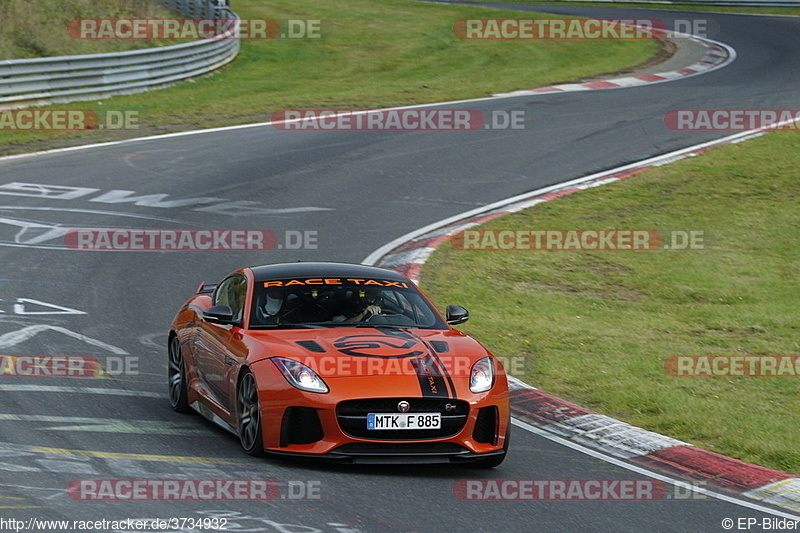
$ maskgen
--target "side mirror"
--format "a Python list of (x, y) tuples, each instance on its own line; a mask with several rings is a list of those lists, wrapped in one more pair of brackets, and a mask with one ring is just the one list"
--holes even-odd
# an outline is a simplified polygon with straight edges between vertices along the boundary
[(224, 325), (233, 323), (233, 312), (228, 305), (216, 305), (206, 309), (203, 313), (203, 319), (208, 322), (218, 324)]
[(465, 322), (469, 319), (469, 312), (463, 307), (456, 305), (448, 305), (446, 309), (446, 320), (448, 324), (453, 325), (461, 324)]

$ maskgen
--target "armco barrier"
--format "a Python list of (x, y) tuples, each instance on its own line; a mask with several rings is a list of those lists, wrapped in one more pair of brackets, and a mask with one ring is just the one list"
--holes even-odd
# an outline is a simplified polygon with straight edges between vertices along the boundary
[[(236, 26), (217, 38), (156, 48), (99, 54), (4, 60), (0, 61), (0, 108), (11, 108), (105, 98), (112, 95), (137, 93), (210, 72), (233, 60), (239, 51), (239, 40), (234, 37), (239, 28), (238, 20)], [(240, 18), (227, 7), (226, 2), (207, 0), (156, 0), (188, 18)]]

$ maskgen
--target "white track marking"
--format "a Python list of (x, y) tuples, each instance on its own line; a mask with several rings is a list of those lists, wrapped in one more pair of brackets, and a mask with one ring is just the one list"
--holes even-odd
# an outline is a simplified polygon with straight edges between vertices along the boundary
[[(86, 312), (37, 300), (28, 298), (17, 298), (13, 308), (16, 315), (26, 316), (35, 315), (86, 315)], [(25, 303), (52, 309), (51, 311), (30, 311), (26, 310)]]
[[(115, 216), (167, 222), (178, 223), (191, 225), (179, 220), (148, 215), (142, 215), (127, 213), (123, 213), (112, 211), (71, 208), (42, 207), (38, 206), (12, 206), (6, 205), (0, 207), (0, 211), (11, 210), (36, 211), (61, 212), (67, 212), (87, 214), (93, 214)], [(196, 227), (201, 227), (195, 224)]]
[(16, 384), (0, 384), (0, 391), (17, 392), (43, 392), (66, 393), (77, 393), (140, 397), (157, 398), (162, 399), (166, 398), (166, 394), (131, 390), (81, 387), (57, 386), (34, 385)]
[(0, 349), (5, 349), (13, 347), (26, 341), (45, 331), (53, 331), (58, 332), (85, 343), (111, 352), (120, 355), (128, 355), (128, 352), (120, 348), (72, 331), (64, 327), (41, 324), (25, 327), (19, 330), (6, 333), (0, 336)]

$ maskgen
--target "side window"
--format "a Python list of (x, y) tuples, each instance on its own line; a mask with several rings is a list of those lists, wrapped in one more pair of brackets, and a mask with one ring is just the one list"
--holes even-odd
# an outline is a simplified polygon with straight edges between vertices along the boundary
[(228, 305), (233, 312), (234, 320), (241, 320), (245, 301), (246, 287), (246, 280), (244, 276), (238, 274), (229, 277), (219, 284), (215, 292), (213, 305)]

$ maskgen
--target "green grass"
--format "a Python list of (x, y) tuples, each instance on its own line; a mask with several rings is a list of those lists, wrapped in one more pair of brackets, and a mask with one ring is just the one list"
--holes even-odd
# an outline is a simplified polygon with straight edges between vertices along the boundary
[(82, 40), (71, 37), (67, 31), (67, 25), (71, 20), (79, 18), (150, 18), (172, 16), (170, 11), (149, 0), (1, 0), (0, 5), (0, 18), (3, 24), (3, 30), (0, 34), (0, 59), (14, 59), (111, 52), (124, 50), (160, 46), (160, 42), (144, 40)]
[(445, 243), (423, 268), (422, 285), (440, 304), (459, 303), (471, 310), (473, 319), (462, 328), (485, 343), (497, 356), (526, 356), (522, 379), (536, 387), (627, 422), (756, 464), (800, 474), (800, 449), (797, 445), (797, 431), (800, 426), (800, 377), (750, 377), (728, 378), (673, 377), (664, 372), (664, 360), (671, 355), (800, 355), (800, 328), (797, 305), (800, 300), (800, 218), (797, 169), (800, 165), (800, 139), (796, 132), (778, 132), (740, 144), (717, 148), (703, 155), (648, 171), (623, 181), (576, 193), (488, 223), (485, 227), (519, 229), (621, 228), (704, 231), (708, 247), (701, 250), (631, 252), (523, 251), (459, 251)]
[(519, 12), (417, 3), (400, 0), (239, 0), (233, 5), (242, 18), (304, 18), (327, 20), (328, 35), (319, 40), (244, 40), (239, 57), (217, 74), (146, 94), (109, 98), (100, 105), (96, 102), (65, 104), (51, 107), (76, 109), (138, 111), (140, 130), (72, 132), (0, 132), (0, 153), (111, 138), (268, 120), (273, 110), (289, 108), (362, 108), (431, 102), (487, 96), (491, 94), (580, 79), (604, 73), (616, 72), (644, 62), (658, 54), (658, 42), (649, 40), (551, 41), (469, 41), (456, 38), (451, 27), (457, 19), (493, 16), (517, 17)]

